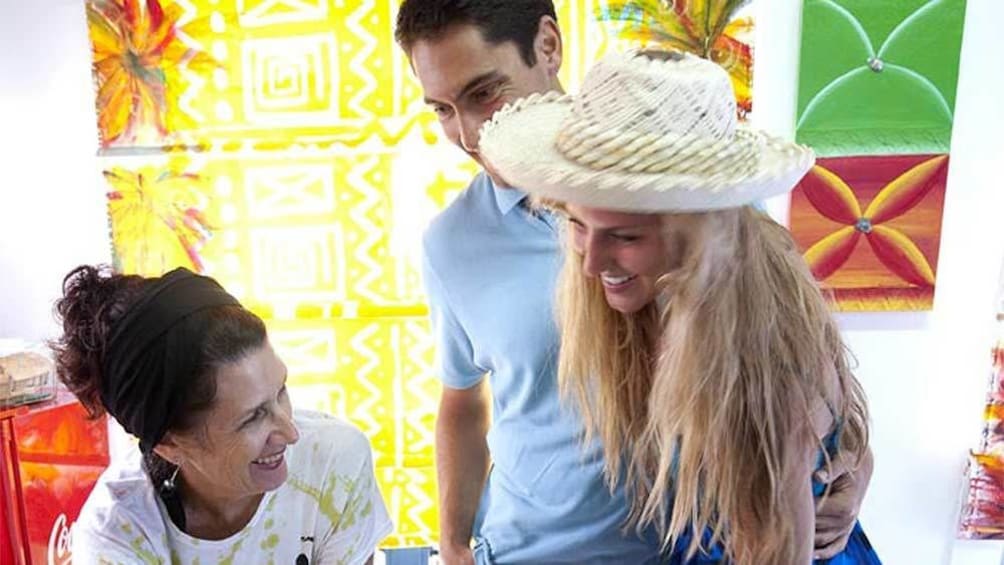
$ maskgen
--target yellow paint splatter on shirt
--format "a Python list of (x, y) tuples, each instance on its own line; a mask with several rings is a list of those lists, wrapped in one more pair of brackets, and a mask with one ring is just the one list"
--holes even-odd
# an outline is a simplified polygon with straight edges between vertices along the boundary
[(244, 539), (240, 539), (231, 546), (231, 551), (229, 555), (221, 559), (218, 563), (218, 565), (234, 565), (234, 560), (236, 555), (240, 550), (243, 544)]
[(265, 550), (274, 549), (278, 544), (280, 539), (277, 534), (274, 533), (269, 535), (266, 539), (262, 541), (261, 545), (261, 549)]
[(146, 540), (143, 536), (138, 536), (131, 541), (130, 545), (137, 557), (141, 559), (144, 564), (149, 565), (161, 565), (161, 560), (154, 553), (144, 546), (148, 544)]
[(308, 484), (297, 478), (291, 477), (288, 481), (291, 487), (303, 493), (316, 501), (318, 505), (319, 511), (329, 519), (331, 523), (336, 525), (340, 523), (342, 515), (335, 505), (335, 493), (340, 481), (344, 482), (348, 482), (347, 477), (333, 476), (325, 483), (323, 490)]

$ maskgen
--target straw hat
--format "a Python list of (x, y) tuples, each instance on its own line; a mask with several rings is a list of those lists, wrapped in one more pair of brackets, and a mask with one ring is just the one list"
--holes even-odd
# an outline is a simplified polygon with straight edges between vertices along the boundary
[(553, 92), (531, 95), (503, 107), (482, 127), (478, 149), (492, 170), (512, 185), (540, 197), (587, 206), (627, 211), (699, 211), (743, 206), (790, 190), (812, 166), (815, 156), (809, 148), (784, 141), (737, 124), (736, 107), (731, 83), (725, 71), (713, 62), (685, 53), (643, 52), (613, 53), (599, 60), (587, 74), (577, 97)]

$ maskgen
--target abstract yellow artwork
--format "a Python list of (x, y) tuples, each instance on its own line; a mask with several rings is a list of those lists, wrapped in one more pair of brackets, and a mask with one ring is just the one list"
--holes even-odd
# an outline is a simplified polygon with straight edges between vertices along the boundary
[[(432, 441), (439, 381), (432, 371), (433, 352), (418, 272), (419, 240), (424, 225), (476, 174), (476, 165), (443, 138), (403, 55), (392, 40), (398, 0), (87, 0), (102, 166), (116, 268), (124, 272), (153, 275), (181, 265), (207, 273), (265, 319), (273, 343), (288, 366), (293, 404), (341, 415), (362, 428), (373, 443), (377, 475), (397, 530), (384, 542), (387, 547), (431, 546), (438, 538)], [(595, 2), (581, 0), (555, 2), (566, 44), (562, 81), (573, 92), (591, 62), (610, 49), (627, 45), (608, 24), (598, 21)]]

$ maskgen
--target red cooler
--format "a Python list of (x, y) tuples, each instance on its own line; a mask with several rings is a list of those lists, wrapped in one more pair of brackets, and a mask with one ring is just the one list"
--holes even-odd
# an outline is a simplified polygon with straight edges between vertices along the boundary
[(0, 565), (62, 565), (70, 563), (71, 529), (82, 506), (101, 473), (109, 463), (107, 425), (105, 417), (91, 421), (83, 408), (70, 393), (60, 390), (54, 399), (27, 406), (0, 409), (0, 532), (5, 534), (0, 539)]

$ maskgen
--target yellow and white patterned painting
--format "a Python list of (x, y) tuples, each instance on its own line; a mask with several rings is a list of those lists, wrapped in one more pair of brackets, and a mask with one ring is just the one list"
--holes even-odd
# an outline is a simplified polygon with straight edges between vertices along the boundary
[[(274, 345), (289, 367), (294, 404), (343, 416), (362, 428), (373, 443), (377, 474), (397, 530), (384, 542), (387, 547), (427, 546), (438, 539), (432, 432), (440, 386), (432, 370), (433, 351), (418, 271), (420, 234), (430, 218), (462, 190), (477, 171), (476, 165), (443, 138), (404, 57), (392, 39), (398, 0), (87, 0), (101, 157), (116, 266), (124, 272), (154, 275), (181, 265), (209, 274), (265, 319)], [(588, 0), (556, 1), (565, 43), (562, 83), (574, 92), (587, 67), (606, 50), (626, 45), (623, 33), (598, 17), (600, 5)]]

